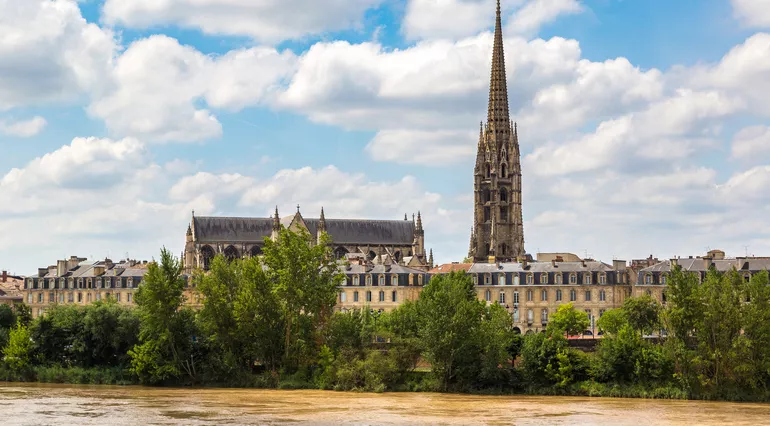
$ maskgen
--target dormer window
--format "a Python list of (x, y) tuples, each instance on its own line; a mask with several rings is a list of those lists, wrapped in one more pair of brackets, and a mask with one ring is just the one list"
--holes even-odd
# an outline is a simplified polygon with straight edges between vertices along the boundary
[(498, 285), (503, 286), (506, 284), (506, 279), (505, 274), (500, 274), (498, 277)]
[(584, 284), (591, 284), (592, 282), (592, 278), (591, 273), (585, 273), (584, 276)]
[(385, 277), (384, 275), (380, 275), (379, 278), (379, 286), (385, 286)]
[(491, 275), (489, 274), (485, 274), (484, 283), (486, 285), (491, 285)]
[(652, 274), (648, 273), (645, 276), (645, 284), (652, 284)]
[(600, 273), (598, 277), (599, 281), (599, 284), (606, 284), (606, 274), (604, 273)]
[(358, 275), (354, 275), (353, 278), (353, 285), (355, 286), (359, 286), (359, 277)]
[(526, 277), (526, 284), (531, 285), (533, 284), (533, 275), (532, 273), (528, 273)]
[(366, 275), (366, 284), (367, 286), (371, 286), (372, 284), (372, 276), (370, 275)]
[(549, 280), (548, 273), (542, 273), (540, 277), (540, 283), (543, 284), (548, 284), (549, 282)]
[(573, 284), (577, 284), (577, 276), (575, 273), (571, 273), (569, 277), (569, 283), (575, 285)]
[(562, 274), (560, 273), (556, 273), (555, 276), (555, 283), (558, 284), (562, 284), (562, 279), (563, 281)]
[(130, 276), (127, 280), (127, 284), (129, 288), (133, 288), (134, 284), (133, 282), (133, 278), (131, 277)]

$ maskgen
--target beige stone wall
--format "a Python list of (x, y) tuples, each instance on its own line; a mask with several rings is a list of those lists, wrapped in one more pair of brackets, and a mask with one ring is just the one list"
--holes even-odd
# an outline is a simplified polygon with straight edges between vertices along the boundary
[[(407, 300), (416, 301), (419, 297), (422, 287), (416, 286), (367, 286), (342, 286), (338, 287), (337, 305), (335, 307), (336, 311), (347, 310), (363, 309), (367, 307), (374, 310), (391, 311)], [(384, 301), (380, 302), (379, 295), (380, 290), (384, 292)], [(396, 291), (396, 302), (392, 301), (392, 292)], [(371, 292), (371, 302), (367, 301), (367, 292)], [(358, 301), (355, 301), (355, 293), (358, 292)]]
[[(115, 298), (119, 304), (129, 306), (134, 306), (134, 294), (137, 288), (123, 288), (119, 289), (63, 289), (41, 290), (27, 290), (24, 295), (24, 301), (31, 309), (34, 318), (38, 317), (41, 313), (59, 304), (64, 305), (72, 304), (83, 306), (94, 302), (100, 300), (106, 301), (108, 297)], [(72, 296), (71, 302), (70, 295)]]

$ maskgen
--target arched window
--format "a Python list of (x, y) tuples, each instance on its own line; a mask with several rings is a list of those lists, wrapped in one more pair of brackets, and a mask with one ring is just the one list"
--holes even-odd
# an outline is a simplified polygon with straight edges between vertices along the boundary
[(385, 300), (385, 292), (383, 291), (379, 291), (379, 302), (384, 302)]
[(486, 203), (491, 201), (491, 193), (489, 189), (484, 189), (483, 192), (483, 202)]
[(491, 292), (490, 290), (486, 290), (485, 295), (485, 301), (490, 302), (491, 300)]
[(228, 261), (232, 261), (240, 257), (237, 249), (234, 246), (230, 245), (225, 248), (224, 252), (224, 256)]
[(542, 309), (541, 314), (541, 322), (544, 324), (548, 322), (548, 309)]
[(526, 284), (531, 285), (533, 284), (534, 278), (533, 280), (533, 275), (532, 273), (528, 273), (526, 277)]
[(557, 289), (556, 294), (556, 301), (562, 301), (562, 291), (561, 289)]
[(502, 286), (506, 285), (506, 278), (504, 273), (500, 273), (498, 277), (498, 285)]
[(261, 247), (255, 245), (250, 249), (250, 253), (249, 251), (251, 257), (256, 257), (263, 254), (262, 249)]
[(506, 164), (504, 163), (502, 164), (501, 165), (501, 176), (502, 178), (506, 178), (507, 176), (507, 171)]
[(421, 274), (419, 275), (418, 276), (418, 285), (421, 286), (423, 285), (423, 275)]
[(508, 197), (507, 192), (504, 188), (500, 190), (500, 201), (505, 202), (509, 201), (508, 200)]
[(380, 275), (379, 278), (379, 286), (385, 286), (385, 277), (384, 275)]
[(645, 284), (652, 284), (652, 274), (648, 273), (645, 276)]
[(542, 273), (540, 277), (540, 284), (548, 284), (549, 282), (549, 280), (548, 273)]
[(203, 270), (209, 270), (211, 262), (214, 257), (214, 251), (212, 247), (208, 245), (201, 247), (201, 254)]
[(398, 275), (393, 275), (391, 278), (391, 285), (394, 286), (398, 286), (399, 282)]
[(556, 273), (555, 276), (555, 283), (558, 284), (562, 284), (562, 280), (563, 278), (561, 273)]
[(341, 247), (337, 247), (334, 251), (334, 254), (335, 258), (340, 259), (345, 258), (346, 256), (349, 252), (346, 248), (339, 246)]
[(360, 284), (360, 279), (358, 275), (354, 275), (352, 281), (354, 286), (359, 286)]
[(585, 273), (584, 276), (584, 284), (592, 284), (592, 277), (591, 273)]
[(490, 178), (491, 176), (491, 168), (489, 164), (487, 163), (485, 167), (485, 174), (486, 178)]
[(577, 284), (577, 276), (575, 273), (571, 273), (569, 277), (569, 283), (572, 284)]
[(366, 284), (367, 286), (371, 286), (372, 284), (372, 277), (369, 273), (367, 276), (366, 274)]
[(606, 284), (606, 274), (602, 272), (603, 273), (600, 273), (598, 277), (599, 283), (600, 284)]

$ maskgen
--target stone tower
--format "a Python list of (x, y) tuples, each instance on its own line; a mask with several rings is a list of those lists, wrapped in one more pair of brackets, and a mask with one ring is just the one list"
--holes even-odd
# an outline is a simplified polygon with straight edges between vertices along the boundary
[(521, 196), (521, 178), (520, 155), (516, 124), (510, 120), (506, 79), (501, 19), (500, 0), (497, 4), (489, 95), (487, 122), (481, 124), (474, 175), (474, 223), (471, 235), (469, 257), (478, 262), (510, 261), (525, 254), (524, 244)]

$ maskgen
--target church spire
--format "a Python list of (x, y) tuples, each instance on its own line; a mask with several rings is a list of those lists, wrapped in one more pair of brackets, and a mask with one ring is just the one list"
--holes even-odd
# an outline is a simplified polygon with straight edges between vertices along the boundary
[(500, 0), (497, 0), (496, 18), (493, 49), (489, 97), (487, 122), (492, 131), (497, 132), (505, 132), (509, 127), (509, 110), (506, 78), (504, 56), (501, 16)]

